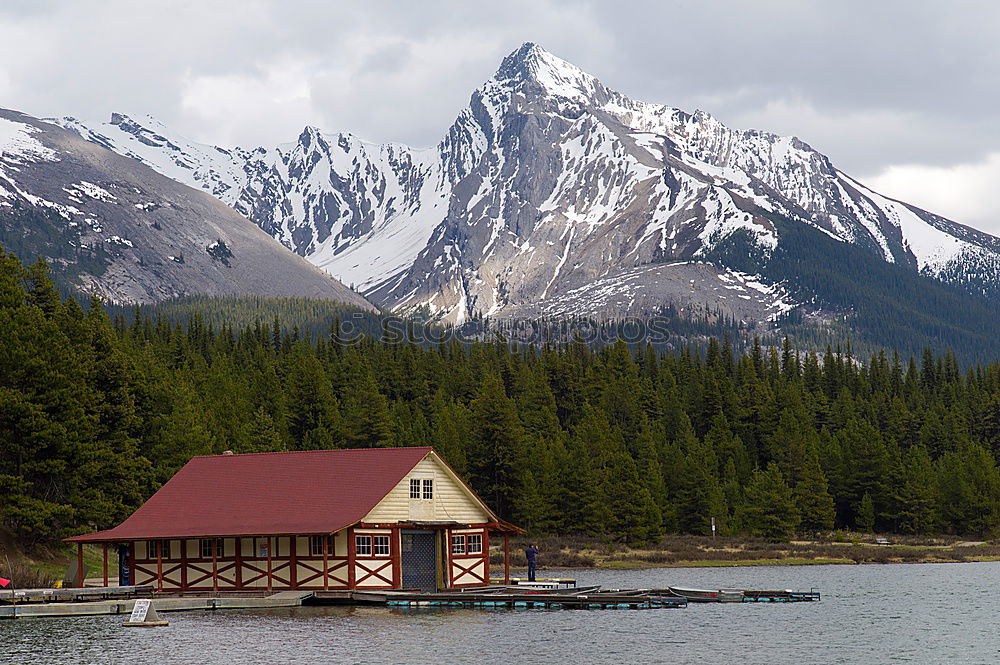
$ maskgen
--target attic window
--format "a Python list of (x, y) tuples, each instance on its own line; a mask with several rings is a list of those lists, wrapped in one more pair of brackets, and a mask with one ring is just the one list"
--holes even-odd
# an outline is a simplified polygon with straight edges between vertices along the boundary
[(423, 479), (414, 478), (410, 480), (410, 499), (433, 499), (433, 479), (427, 478)]

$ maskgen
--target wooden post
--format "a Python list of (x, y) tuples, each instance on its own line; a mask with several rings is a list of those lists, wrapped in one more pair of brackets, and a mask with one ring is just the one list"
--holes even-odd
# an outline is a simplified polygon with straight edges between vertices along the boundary
[(234, 582), (236, 589), (240, 589), (242, 586), (242, 546), (243, 538), (239, 537), (235, 539), (235, 554), (234, 552), (235, 567)]
[(159, 540), (150, 542), (157, 542), (157, 591), (163, 592), (162, 560), (163, 540)]
[(348, 586), (350, 590), (355, 588), (356, 575), (355, 572), (356, 546), (356, 541), (353, 527), (348, 529), (347, 533), (348, 543)]
[(130, 585), (136, 585), (135, 559), (135, 541), (130, 541), (128, 547), (128, 558), (127, 556), (129, 575), (129, 581)]
[(219, 538), (212, 538), (211, 542), (212, 548), (212, 570), (213, 592), (218, 592), (218, 572), (217, 557), (218, 553), (217, 551)]
[(103, 585), (106, 589), (109, 585), (108, 564), (108, 545), (105, 541), (103, 544)]
[(509, 559), (510, 555), (509, 550), (509, 534), (504, 532), (504, 585), (510, 585), (510, 564)]
[(329, 590), (328, 567), (328, 547), (331, 536), (328, 534), (323, 534), (323, 586), (324, 590)]
[(188, 557), (187, 553), (188, 549), (188, 539), (183, 539), (180, 541), (181, 551), (181, 561), (180, 584), (182, 590), (187, 590), (188, 586), (187, 579), (188, 581)]
[(267, 589), (270, 593), (273, 587), (272, 572), (272, 537), (268, 535), (267, 540)]
[(77, 563), (78, 583), (80, 588), (85, 587), (84, 580), (83, 547), (83, 543), (78, 541)]
[(401, 588), (401, 554), (400, 531), (399, 527), (393, 527), (391, 532), (390, 549), (392, 572), (392, 584), (393, 588)]
[(290, 535), (289, 538), (290, 549), (289, 556), (290, 561), (289, 566), (289, 582), (290, 588), (294, 589), (297, 588), (297, 535)]

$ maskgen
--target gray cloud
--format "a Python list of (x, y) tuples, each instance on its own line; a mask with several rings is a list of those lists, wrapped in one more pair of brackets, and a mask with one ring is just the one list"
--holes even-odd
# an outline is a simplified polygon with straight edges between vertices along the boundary
[[(543, 0), (479, 3), (441, 1), (341, 3), (252, 0), (205, 3), (54, 1), (0, 3), (0, 105), (38, 114), (104, 118), (113, 110), (152, 114), (181, 133), (209, 143), (254, 145), (292, 140), (305, 124), (353, 132), (365, 138), (429, 146), (438, 140), (475, 87), (492, 73), (502, 57), (524, 41), (532, 40), (599, 77), (606, 84), (639, 99), (710, 111), (727, 124), (798, 135), (852, 174), (878, 182), (890, 195), (906, 198), (971, 174), (981, 184), (995, 169), (995, 155), (1000, 153), (999, 50), (993, 44), (1000, 31), (1000, 5), (990, 2), (909, 0), (814, 2), (793, 0), (601, 2)], [(928, 199), (952, 208), (935, 211), (1000, 232), (1000, 204), (966, 206), (944, 192)]]

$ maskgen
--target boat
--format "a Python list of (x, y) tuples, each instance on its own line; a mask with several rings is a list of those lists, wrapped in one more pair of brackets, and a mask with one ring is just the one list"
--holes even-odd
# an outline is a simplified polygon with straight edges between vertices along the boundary
[(686, 598), (689, 602), (698, 603), (714, 602), (719, 603), (760, 602), (800, 602), (817, 601), (821, 600), (821, 594), (813, 588), (807, 592), (789, 590), (756, 590), (734, 589), (698, 589), (679, 587), (668, 587), (669, 593), (675, 596)]
[(713, 590), (705, 589), (696, 589), (670, 586), (668, 589), (670, 593), (676, 596), (685, 598), (690, 602), (743, 602), (745, 595), (745, 590), (739, 589), (717, 589)]

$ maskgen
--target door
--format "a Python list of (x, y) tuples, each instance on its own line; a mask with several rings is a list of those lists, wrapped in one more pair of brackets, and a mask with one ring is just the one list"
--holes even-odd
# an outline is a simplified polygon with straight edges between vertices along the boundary
[(433, 592), (437, 590), (437, 573), (435, 539), (435, 533), (431, 531), (403, 530), (400, 535), (401, 541), (401, 573), (402, 587), (408, 589), (417, 589), (427, 592)]

